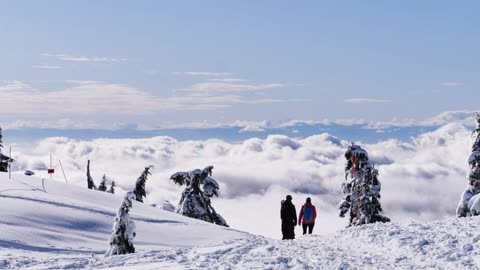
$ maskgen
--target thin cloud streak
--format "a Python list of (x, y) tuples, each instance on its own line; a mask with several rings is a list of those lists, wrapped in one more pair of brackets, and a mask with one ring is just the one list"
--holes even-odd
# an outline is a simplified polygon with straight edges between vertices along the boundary
[(214, 82), (203, 82), (201, 83), (197, 83), (191, 86), (187, 91), (198, 92), (252, 92), (257, 91), (274, 89), (286, 87), (286, 85), (281, 83), (259, 84), (240, 84), (236, 83)]
[(60, 66), (46, 65), (33, 65), (32, 68), (39, 69), (58, 69), (62, 68)]
[(66, 54), (56, 54), (44, 53), (40, 55), (42, 56), (51, 57), (64, 61), (83, 62), (124, 62), (128, 60), (125, 58), (119, 58), (99, 57), (75, 56)]
[(345, 103), (356, 104), (362, 104), (379, 103), (387, 103), (391, 101), (389, 100), (382, 99), (364, 98), (351, 98), (343, 100)]
[(204, 76), (217, 77), (228, 76), (233, 75), (233, 73), (225, 72), (216, 72), (194, 71), (191, 71), (187, 72), (173, 72), (172, 74), (176, 75), (180, 75), (199, 76)]
[(209, 79), (209, 81), (216, 82), (224, 82), (228, 83), (239, 82), (244, 82), (248, 81), (248, 80), (237, 78), (212, 78), (214, 79)]
[(462, 82), (445, 82), (441, 83), (442, 86), (449, 87), (460, 87), (464, 86), (464, 83)]

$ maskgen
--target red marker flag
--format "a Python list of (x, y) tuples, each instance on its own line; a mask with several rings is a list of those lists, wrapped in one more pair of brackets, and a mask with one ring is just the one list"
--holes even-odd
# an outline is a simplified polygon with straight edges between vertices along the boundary
[(54, 174), (54, 169), (52, 168), (53, 169), (48, 169), (48, 174)]

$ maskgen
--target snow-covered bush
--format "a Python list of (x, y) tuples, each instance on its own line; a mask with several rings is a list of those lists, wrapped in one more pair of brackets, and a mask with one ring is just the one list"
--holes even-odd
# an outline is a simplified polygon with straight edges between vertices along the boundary
[(115, 191), (116, 183), (113, 179), (111, 182), (110, 189), (106, 192), (110, 193), (115, 194)]
[[(102, 178), (101, 182), (97, 189), (99, 191), (101, 191), (114, 194), (115, 192), (115, 188), (116, 184), (114, 180), (113, 179), (109, 179), (105, 174), (102, 177)], [(110, 188), (107, 187), (108, 182), (110, 182)]]
[(153, 165), (149, 165), (151, 166), (146, 167), (140, 176), (137, 178), (135, 186), (133, 192), (136, 196), (136, 200), (143, 203), (143, 198), (147, 196), (146, 195), (145, 185), (149, 175), (151, 175), (151, 173), (149, 170), (153, 168)]
[(133, 192), (128, 192), (125, 196), (123, 201), (119, 209), (115, 218), (113, 226), (112, 233), (109, 239), (110, 249), (107, 251), (106, 256), (127, 254), (136, 252), (133, 244), (133, 240), (136, 235), (135, 230), (135, 224), (130, 218), (129, 212), (132, 207), (133, 201), (137, 198)]
[(480, 215), (480, 114), (477, 113), (476, 117), (477, 125), (476, 129), (472, 132), (473, 143), (472, 148), (472, 152), (468, 159), (468, 162), (470, 167), (470, 171), (467, 176), (468, 184), (465, 190), (462, 194), (456, 212), (457, 217), (463, 217)]
[(167, 200), (165, 200), (163, 206), (162, 204), (162, 209), (170, 212), (175, 212), (175, 206)]
[(187, 172), (178, 172), (172, 175), (170, 179), (180, 186), (185, 186), (185, 188), (175, 212), (186, 216), (228, 227), (226, 222), (221, 215), (219, 215), (211, 205), (211, 197), (218, 196), (219, 185), (216, 180), (210, 177), (212, 174), (213, 166), (206, 166), (203, 170), (197, 169)]
[(378, 170), (368, 161), (368, 153), (364, 149), (357, 145), (351, 144), (345, 153), (346, 162), (345, 169), (345, 181), (342, 185), (342, 190), (345, 195), (339, 205), (340, 213), (340, 217), (344, 217), (346, 213), (350, 211), (350, 215), (349, 226), (353, 226), (377, 222), (388, 222), (391, 220), (387, 217), (382, 215), (382, 209), (380, 201), (380, 197), (381, 184), (378, 178)]

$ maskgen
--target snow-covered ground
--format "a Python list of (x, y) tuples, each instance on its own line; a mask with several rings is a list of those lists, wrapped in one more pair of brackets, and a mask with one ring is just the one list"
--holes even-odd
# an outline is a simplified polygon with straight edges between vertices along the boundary
[[(134, 242), (137, 250), (135, 254), (104, 258), (104, 254), (108, 248), (107, 239), (111, 231), (112, 222), (123, 194), (114, 195), (53, 181), (15, 174), (10, 181), (5, 173), (1, 173), (0, 181), (0, 269), (296, 269), (480, 269), (480, 218), (458, 219), (453, 218), (429, 223), (375, 224), (341, 230), (335, 234), (323, 236), (317, 235), (299, 236), (294, 241), (284, 241), (267, 238), (191, 219), (140, 203), (133, 203), (132, 217), (137, 226), (137, 236)], [(277, 224), (272, 224), (272, 230), (278, 230)]]

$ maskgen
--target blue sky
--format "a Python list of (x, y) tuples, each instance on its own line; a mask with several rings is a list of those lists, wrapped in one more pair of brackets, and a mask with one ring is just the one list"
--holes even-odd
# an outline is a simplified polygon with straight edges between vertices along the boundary
[(312, 120), (363, 119), (367, 121), (387, 121), (393, 119), (424, 119), (449, 110), (474, 110), (478, 108), (480, 46), (478, 1), (428, 1), (327, 1), (109, 1), (0, 1), (0, 108), (2, 124), (23, 121), (25, 126), (39, 124), (47, 127), (61, 121), (87, 128), (121, 125), (161, 126), (181, 123), (249, 121), (303, 119)]

